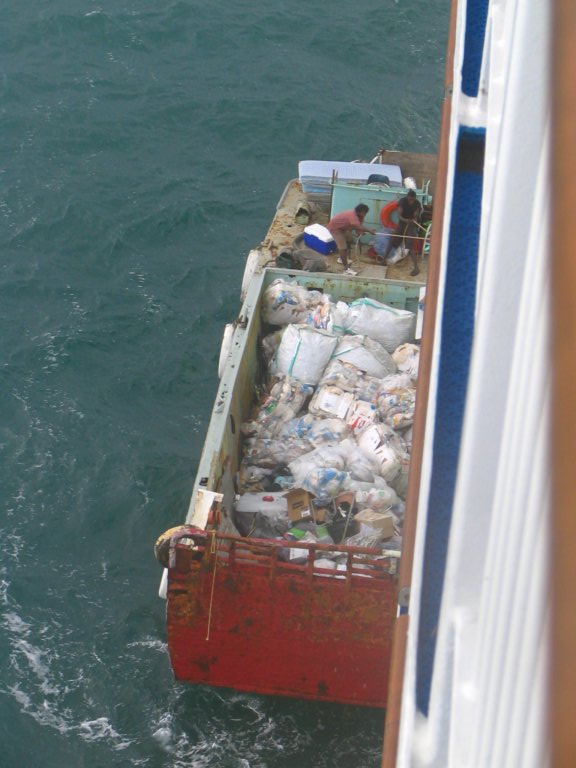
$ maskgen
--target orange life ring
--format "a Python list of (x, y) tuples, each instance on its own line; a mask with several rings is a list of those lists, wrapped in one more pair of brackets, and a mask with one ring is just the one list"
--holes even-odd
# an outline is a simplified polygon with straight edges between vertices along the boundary
[(398, 225), (398, 221), (397, 216), (395, 222), (391, 216), (397, 211), (399, 205), (398, 201), (392, 201), (382, 208), (380, 214), (380, 220), (383, 226), (390, 229), (394, 229)]

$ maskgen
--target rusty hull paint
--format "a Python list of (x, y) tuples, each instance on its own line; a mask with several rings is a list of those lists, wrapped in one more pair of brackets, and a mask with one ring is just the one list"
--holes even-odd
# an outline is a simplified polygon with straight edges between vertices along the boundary
[[(169, 570), (167, 617), (169, 651), (175, 676), (180, 681), (228, 687), (238, 690), (376, 707), (385, 706), (396, 591), (393, 578), (373, 579), (355, 576), (348, 579), (281, 571), (243, 563), (219, 563), (215, 574), (205, 561), (193, 561), (185, 551), (178, 550), (175, 566)], [(208, 633), (211, 594), (212, 598), (210, 625)]]

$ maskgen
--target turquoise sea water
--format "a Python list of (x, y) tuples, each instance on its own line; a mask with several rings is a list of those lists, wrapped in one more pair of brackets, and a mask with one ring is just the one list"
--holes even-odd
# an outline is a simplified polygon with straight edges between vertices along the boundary
[(183, 520), (212, 402), (222, 329), (236, 314), (245, 254), (262, 239), (286, 181), (296, 175), (299, 159), (370, 159), (380, 147), (434, 152), (437, 147), (449, 0), (300, 3), (293, 0), (223, 2), (124, 0), (13, 0), (0, 6), (2, 152), (0, 163), (1, 309), (0, 490), (0, 767), (101, 768), (112, 766), (256, 768), (294, 766), (379, 766), (383, 727), (382, 712), (269, 698), (174, 684), (166, 651), (163, 602), (156, 597), (160, 573), (151, 549), (157, 534)]

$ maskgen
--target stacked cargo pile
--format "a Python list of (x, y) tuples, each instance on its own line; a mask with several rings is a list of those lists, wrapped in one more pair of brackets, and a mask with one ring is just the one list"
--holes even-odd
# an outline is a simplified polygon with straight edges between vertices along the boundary
[[(411, 430), (414, 413), (419, 347), (414, 344), (415, 315), (366, 298), (349, 303), (333, 302), (327, 295), (278, 279), (267, 289), (262, 307), (263, 321), (272, 331), (262, 339), (262, 354), (267, 370), (267, 382), (250, 421), (242, 424), (243, 446), (240, 487), (235, 513), (236, 525), (243, 536), (351, 545), (398, 551), (401, 547), (401, 534), (410, 454)], [(338, 554), (327, 558), (322, 552), (323, 567), (338, 567)], [(304, 550), (286, 548), (286, 558), (304, 558)]]

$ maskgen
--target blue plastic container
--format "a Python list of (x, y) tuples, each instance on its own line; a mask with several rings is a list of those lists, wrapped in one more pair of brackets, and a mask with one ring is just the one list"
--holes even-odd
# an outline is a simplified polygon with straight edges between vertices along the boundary
[(304, 243), (310, 248), (322, 254), (327, 255), (335, 251), (336, 251), (336, 244), (334, 240), (328, 241), (324, 241), (311, 234), (304, 232)]

